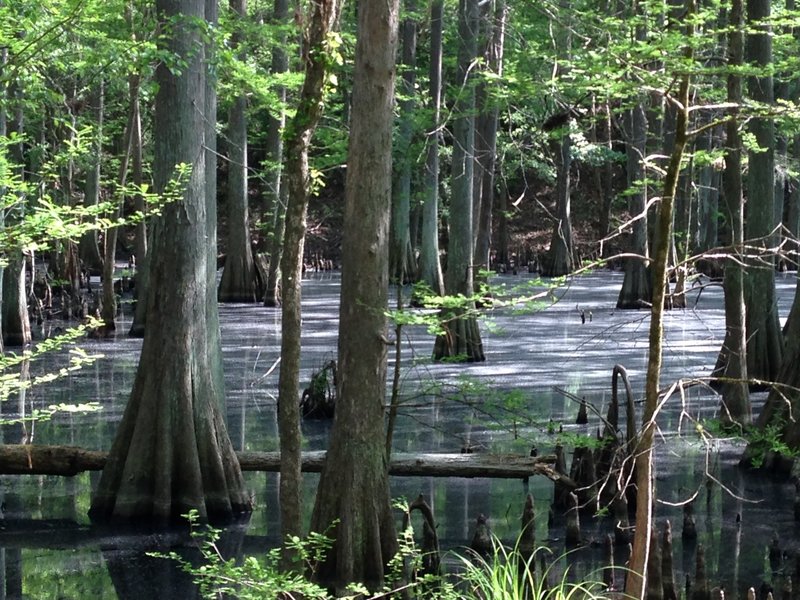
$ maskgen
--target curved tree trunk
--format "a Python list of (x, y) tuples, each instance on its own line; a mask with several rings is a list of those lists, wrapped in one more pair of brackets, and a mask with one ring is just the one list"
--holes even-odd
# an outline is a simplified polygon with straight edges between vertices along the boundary
[[(268, 307), (277, 307), (280, 303), (280, 268), (285, 232), (285, 217), (289, 194), (287, 186), (282, 180), (283, 172), (282, 166), (283, 158), (283, 130), (286, 120), (285, 115), (286, 87), (281, 85), (276, 91), (280, 101), (280, 107), (269, 116), (267, 146), (267, 154), (271, 164), (269, 175), (270, 202), (272, 214), (267, 217), (271, 219), (267, 240), (269, 247), (269, 264), (267, 278), (265, 285), (264, 305)], [(288, 56), (285, 48), (286, 34), (281, 32), (272, 51), (272, 74), (285, 73), (289, 70)], [(275, 0), (272, 19), (274, 24), (284, 24), (288, 17), (288, 0)]]
[[(749, 424), (752, 418), (747, 377), (743, 260), (744, 256), (744, 238), (743, 223), (744, 203), (742, 185), (742, 145), (737, 116), (738, 108), (729, 110), (731, 118), (726, 125), (727, 138), (725, 158), (725, 170), (723, 175), (725, 210), (730, 233), (730, 255), (725, 264), (724, 281), (726, 328), (725, 337), (714, 373), (721, 378), (722, 403), (719, 415), (723, 422)], [(733, 0), (729, 12), (729, 65), (734, 69), (740, 67), (744, 60), (744, 24), (742, 0)], [(727, 76), (728, 101), (738, 107), (742, 101), (742, 83), (740, 74), (733, 72)]]
[(424, 202), (422, 212), (422, 229), (420, 249), (418, 280), (431, 288), (433, 294), (444, 295), (444, 285), (439, 252), (439, 222), (438, 218), (439, 182), (439, 154), (441, 98), (442, 52), (443, 0), (433, 0), (431, 4), (431, 47), (429, 92), (431, 99), (431, 109), (433, 121), (433, 130), (428, 135), (426, 147), (426, 160), (424, 190)]
[(364, 2), (360, 3), (354, 78), (352, 119), (345, 193), (345, 227), (342, 248), (342, 274), (339, 341), (339, 394), (326, 464), (320, 479), (311, 525), (313, 531), (323, 532), (336, 521), (333, 531), (334, 543), (318, 573), (320, 580), (333, 584), (337, 592), (343, 591), (349, 582), (361, 582), (374, 592), (382, 588), (385, 568), (398, 550), (389, 492), (384, 427), (384, 402), (386, 386), (387, 326), (385, 315), (388, 296), (388, 247), (392, 165), (391, 149), (394, 93), (394, 59), (397, 40), (398, 0)]
[(475, 137), (475, 92), (470, 80), (470, 68), (477, 55), (477, 46), (479, 6), (477, 0), (460, 0), (459, 15), (459, 54), (458, 71), (459, 93), (455, 102), (453, 130), (453, 144), (451, 178), (452, 193), (449, 224), (450, 228), (445, 285), (446, 292), (451, 295), (463, 295), (466, 299), (464, 305), (456, 309), (443, 312), (442, 316), (444, 333), (436, 338), (433, 354), (434, 359), (453, 358), (473, 362), (485, 360), (480, 333), (474, 312), (473, 289), (474, 276), (473, 253), (473, 181)]
[(629, 251), (639, 256), (624, 258), (625, 275), (617, 304), (618, 309), (637, 309), (647, 307), (650, 303), (652, 294), (649, 271), (647, 265), (649, 258), (648, 245), (646, 188), (643, 183), (644, 175), (643, 161), (646, 153), (647, 131), (647, 121), (644, 109), (640, 103), (625, 113), (627, 172), (627, 182), (629, 189), (633, 190), (629, 198), (630, 215), (634, 220), (631, 226), (632, 232)]
[(204, 0), (158, 0), (156, 7), (159, 19), (173, 19), (173, 33), (165, 39), (166, 48), (187, 62), (179, 76), (172, 73), (163, 63), (156, 70), (158, 93), (156, 97), (154, 179), (156, 192), (162, 192), (176, 175), (176, 165), (182, 162), (192, 166), (185, 185), (183, 201), (168, 204), (153, 225), (152, 246), (160, 260), (151, 262), (147, 328), (133, 389), (93, 500), (89, 514), (94, 518), (117, 518), (165, 521), (178, 519), (190, 509), (198, 510), (202, 518), (227, 518), (250, 509), (250, 502), (220, 409), (224, 392), (214, 372), (221, 355), (219, 340), (209, 329), (209, 270), (208, 233), (214, 226), (206, 221), (215, 217), (207, 207), (206, 140), (207, 124), (205, 120), (206, 78), (202, 33), (193, 23), (205, 17)]
[[(219, 302), (260, 302), (264, 294), (260, 276), (254, 261), (250, 237), (250, 223), (248, 205), (248, 171), (247, 148), (248, 141), (247, 120), (247, 99), (245, 95), (240, 95), (234, 99), (229, 111), (227, 144), (228, 149), (227, 212), (227, 235), (226, 258), (217, 294)], [(231, 10), (238, 15), (240, 26), (247, 17), (247, 0), (230, 0)], [(232, 37), (232, 45), (234, 49), (240, 47), (242, 34), (237, 32)]]
[(286, 212), (284, 247), (281, 260), (282, 302), (281, 361), (279, 375), (278, 415), (281, 457), (280, 482), (281, 538), (301, 533), (302, 498), (301, 489), (301, 439), (299, 405), (299, 377), (301, 342), (301, 292), (303, 257), (310, 184), (308, 157), (311, 140), (323, 110), (322, 95), (328, 68), (324, 47), (330, 34), (338, 23), (340, 4), (338, 0), (321, 0), (314, 4), (303, 39), (303, 53), (305, 68), (305, 76), (295, 115), (288, 125), (285, 141), (286, 162), (285, 177), (289, 198)]
[[(774, 124), (771, 117), (751, 118), (750, 130), (758, 145), (758, 151), (750, 151), (748, 160), (746, 237), (750, 255), (745, 280), (745, 291), (747, 346), (747, 373), (750, 378), (763, 381), (774, 381), (781, 363), (783, 347), (775, 289), (775, 260), (774, 251), (778, 237), (773, 233), (776, 223), (774, 213)], [(748, 78), (748, 93), (753, 100), (766, 104), (773, 103), (773, 77), (766, 73), (772, 62), (771, 37), (769, 24), (763, 22), (770, 17), (770, 0), (747, 0), (747, 23), (751, 30), (747, 37), (746, 53), (748, 62), (761, 68), (760, 76)]]

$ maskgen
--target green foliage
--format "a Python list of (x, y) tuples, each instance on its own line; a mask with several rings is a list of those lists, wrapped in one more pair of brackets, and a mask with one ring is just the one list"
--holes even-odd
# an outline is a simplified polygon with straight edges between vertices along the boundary
[[(351, 595), (335, 597), (366, 600), (392, 597), (401, 594), (406, 598), (424, 600), (569, 600), (573, 599), (594, 600), (607, 597), (600, 582), (592, 581), (573, 583), (567, 581), (567, 571), (556, 584), (545, 585), (545, 578), (550, 579), (554, 576), (552, 565), (539, 577), (535, 572), (536, 558), (547, 548), (539, 548), (530, 556), (524, 557), (517, 546), (510, 550), (493, 537), (494, 552), (487, 560), (474, 556), (454, 555), (459, 566), (453, 574), (443, 577), (420, 573), (422, 556), (415, 542), (412, 528), (408, 527), (400, 534), (399, 551), (390, 562), (385, 589), (377, 592), (370, 591), (360, 584), (351, 584), (348, 589)], [(306, 540), (294, 537), (287, 541), (287, 546), (294, 555), (295, 568), (287, 571), (280, 568), (280, 549), (269, 550), (263, 558), (247, 557), (239, 561), (223, 557), (217, 545), (222, 532), (218, 529), (198, 526), (198, 512), (192, 511), (186, 516), (192, 527), (192, 534), (202, 555), (202, 564), (195, 565), (176, 552), (152, 555), (176, 561), (198, 584), (202, 597), (210, 599), (233, 597), (243, 600), (262, 600), (284, 597), (298, 597), (321, 600), (335, 598), (324, 589), (310, 580), (332, 544), (332, 540), (325, 534), (310, 534)], [(408, 505), (401, 502), (394, 505), (407, 512)]]
[(567, 580), (568, 572), (564, 572), (559, 580), (553, 585), (547, 585), (547, 581), (554, 575), (552, 565), (537, 577), (535, 566), (539, 553), (549, 551), (545, 548), (540, 548), (527, 557), (521, 552), (518, 545), (509, 550), (497, 539), (493, 537), (493, 553), (486, 559), (474, 555), (466, 556), (457, 556), (463, 568), (460, 576), (466, 588), (462, 597), (473, 598), (489, 598), (496, 600), (595, 600), (611, 597), (605, 591), (604, 586), (598, 581), (572, 582)]
[(152, 555), (174, 560), (187, 572), (191, 574), (199, 586), (202, 597), (212, 599), (233, 596), (241, 600), (275, 598), (295, 594), (300, 597), (312, 599), (330, 598), (324, 589), (310, 581), (303, 570), (307, 568), (312, 575), (332, 542), (326, 535), (312, 533), (306, 541), (291, 537), (286, 544), (294, 553), (294, 560), (298, 570), (284, 571), (279, 566), (282, 551), (278, 548), (271, 550), (261, 559), (250, 556), (240, 562), (224, 558), (217, 545), (221, 535), (221, 530), (208, 526), (200, 527), (198, 511), (191, 511), (186, 517), (192, 528), (192, 537), (196, 540), (204, 562), (199, 566), (194, 565), (176, 552)]
[[(67, 330), (63, 334), (50, 338), (19, 354), (7, 354), (0, 356), (0, 401), (5, 401), (13, 395), (37, 385), (47, 383), (67, 376), (71, 373), (94, 363), (98, 359), (103, 357), (99, 354), (89, 354), (75, 345), (76, 341), (92, 329), (102, 325), (102, 321), (90, 320), (89, 322)], [(94, 412), (102, 409), (97, 402), (71, 404), (63, 403), (49, 405), (46, 409), (36, 409), (23, 418), (1, 418), (0, 424), (47, 420), (59, 412)], [(23, 375), (28, 372), (29, 364), (43, 358), (46, 354), (69, 346), (69, 366), (32, 378)]]
[(718, 419), (706, 419), (695, 424), (696, 431), (701, 438), (716, 437), (732, 437), (740, 439), (747, 443), (747, 458), (749, 465), (756, 469), (762, 467), (769, 456), (777, 454), (787, 458), (797, 458), (800, 454), (800, 450), (791, 448), (783, 438), (783, 431), (786, 425), (785, 420), (780, 419), (761, 428), (753, 426), (743, 428), (737, 423), (726, 423)]

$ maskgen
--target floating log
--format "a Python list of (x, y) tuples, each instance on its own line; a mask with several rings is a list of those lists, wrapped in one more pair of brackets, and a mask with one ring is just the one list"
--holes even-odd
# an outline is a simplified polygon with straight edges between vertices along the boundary
[[(565, 486), (574, 488), (574, 483), (568, 476), (556, 473), (553, 467), (555, 456), (528, 457), (519, 455), (485, 454), (453, 454), (423, 453), (415, 454), (393, 453), (389, 468), (389, 474), (399, 476), (474, 477), (520, 479), (534, 475), (543, 475)], [(103, 470), (108, 453), (67, 446), (25, 445), (0, 445), (0, 474), (17, 474), (73, 476), (81, 472)], [(237, 452), (242, 471), (278, 472), (280, 464), (280, 454), (276, 452)], [(305, 472), (322, 472), (326, 451), (303, 452), (301, 469)]]

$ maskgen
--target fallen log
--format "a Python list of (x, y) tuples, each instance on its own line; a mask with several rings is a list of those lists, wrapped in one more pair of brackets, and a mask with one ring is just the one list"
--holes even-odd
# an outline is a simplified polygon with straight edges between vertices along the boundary
[[(571, 487), (576, 486), (570, 478), (556, 472), (553, 467), (555, 456), (530, 457), (504, 454), (483, 454), (397, 453), (392, 455), (389, 469), (389, 475), (403, 476), (514, 478), (525, 478), (536, 475), (542, 475)], [(81, 472), (103, 470), (108, 452), (95, 451), (69, 446), (19, 445), (0, 445), (0, 474), (20, 474), (73, 476)], [(278, 472), (280, 464), (279, 452), (259, 452), (247, 451), (237, 453), (242, 471)], [(302, 472), (321, 472), (326, 456), (325, 450), (302, 453)]]

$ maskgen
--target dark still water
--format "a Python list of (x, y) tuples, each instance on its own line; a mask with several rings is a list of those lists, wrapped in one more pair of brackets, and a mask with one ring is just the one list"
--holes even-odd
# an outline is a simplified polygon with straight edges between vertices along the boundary
[[(574, 278), (555, 292), (554, 303), (545, 310), (499, 310), (490, 312), (482, 326), (487, 362), (476, 365), (431, 364), (432, 337), (421, 327), (406, 329), (402, 381), (403, 402), (393, 444), (397, 452), (457, 452), (468, 446), (475, 452), (552, 452), (557, 439), (563, 441), (571, 458), (573, 434), (593, 433), (601, 422), (592, 413), (588, 426), (574, 426), (578, 398), (584, 398), (605, 415), (610, 395), (612, 366), (625, 365), (638, 399), (643, 394), (649, 317), (645, 312), (614, 310), (622, 274), (605, 272)], [(710, 375), (725, 327), (721, 287), (710, 287), (690, 297), (690, 308), (667, 313), (663, 388), (678, 384), (659, 417), (657, 460), (658, 524), (669, 518), (674, 526), (676, 581), (682, 587), (684, 572), (694, 573), (694, 545), (681, 543), (681, 502), (695, 496), (698, 542), (704, 546), (711, 585), (725, 584), (727, 597), (740, 597), (745, 587), (776, 581), (767, 556), (772, 537), (779, 533), (783, 551), (800, 550), (800, 530), (793, 517), (794, 486), (745, 474), (735, 467), (742, 447), (740, 440), (702, 438), (696, 425), (715, 416), (718, 400), (704, 385), (689, 385)], [(178, 532), (148, 532), (92, 527), (86, 515), (96, 474), (73, 477), (2, 476), (2, 518), (0, 528), (0, 598), (182, 598), (196, 595), (189, 580), (171, 561), (147, 556), (147, 551), (177, 548), (192, 559), (193, 544)], [(86, 353), (104, 355), (90, 365), (3, 401), (3, 417), (29, 416), (55, 405), (98, 404), (95, 412), (58, 411), (48, 420), (3, 426), (5, 443), (66, 444), (107, 451), (127, 400), (141, 342), (121, 336), (113, 340), (81, 342)], [(276, 404), (280, 327), (278, 310), (248, 305), (225, 305), (221, 307), (229, 429), (236, 450), (277, 450)], [(549, 546), (557, 557), (564, 554), (564, 527), (558, 517), (548, 526), (548, 509), (554, 490), (548, 479), (534, 478), (528, 481), (451, 478), (394, 477), (391, 482), (393, 496), (412, 500), (423, 492), (436, 513), (442, 546), (452, 550), (469, 543), (478, 514), (486, 515), (495, 534), (510, 544), (517, 537), (522, 506), (528, 491), (536, 498), (536, 540)], [(336, 356), (339, 275), (311, 275), (304, 282), (303, 387), (314, 371)], [(248, 524), (231, 528), (220, 543), (230, 555), (259, 554), (279, 542), (277, 475), (250, 473), (246, 477), (257, 507)], [(589, 547), (557, 561), (560, 569), (570, 561), (572, 577), (600, 577), (601, 551)], [(326, 448), (329, 422), (305, 422), (304, 434), (308, 450)], [(70, 359), (65, 352), (30, 364), (32, 378), (67, 367)], [(583, 517), (584, 538), (600, 540), (610, 529), (609, 519)], [(794, 291), (794, 275), (778, 280), (781, 314), (785, 319)], [(305, 513), (310, 514), (317, 477), (307, 474)], [(531, 281), (520, 277), (503, 277), (497, 282), (514, 285)], [(765, 398), (756, 394), (754, 404), (758, 409)], [(592, 317), (582, 324), (579, 310)]]

